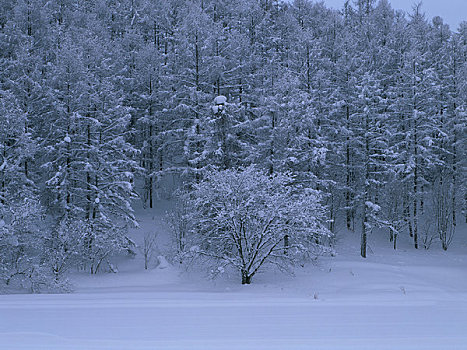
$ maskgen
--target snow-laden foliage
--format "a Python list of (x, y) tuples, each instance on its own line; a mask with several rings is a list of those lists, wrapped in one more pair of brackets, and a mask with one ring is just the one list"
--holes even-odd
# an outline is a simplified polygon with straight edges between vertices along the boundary
[(189, 251), (201, 257), (207, 257), (209, 262), (221, 268), (231, 265), (242, 275), (242, 283), (249, 284), (253, 276), (268, 264), (274, 264), (282, 268), (297, 261), (304, 261), (309, 256), (314, 256), (324, 249), (331, 233), (325, 227), (324, 210), (320, 202), (321, 196), (318, 191), (295, 186), (292, 177), (282, 174), (268, 175), (252, 166), (241, 170), (210, 171), (199, 184), (194, 185), (193, 191), (188, 194), (190, 209), (187, 214), (191, 225), (187, 241), (191, 247)]
[[(7, 209), (29, 198), (39, 203), (48, 223), (42, 237), (51, 249), (48, 270), (63, 271), (62, 265), (101, 271), (111, 255), (134, 250), (126, 237), (128, 226), (136, 224), (132, 207), (136, 192), (151, 209), (159, 198), (183, 182), (189, 189), (204, 179), (208, 171), (236, 169), (253, 165), (273, 176), (289, 172), (302, 187), (322, 190), (327, 226), (334, 233), (345, 226), (348, 231), (361, 231), (361, 255), (366, 257), (366, 241), (376, 228), (387, 230), (394, 249), (399, 235), (411, 236), (414, 248), (436, 245), (447, 249), (461, 219), (467, 219), (466, 159), (467, 73), (467, 21), (452, 29), (438, 16), (428, 19), (419, 3), (408, 15), (393, 9), (388, 1), (347, 1), (341, 10), (328, 9), (323, 3), (312, 1), (124, 0), (116, 2), (11, 0), (0, 6), (0, 201)], [(185, 249), (185, 224), (179, 226), (178, 249)]]
[(4, 282), (0, 286), (0, 292), (3, 288), (13, 290), (19, 288), (23, 288), (32, 292), (37, 292), (43, 289), (58, 288), (59, 281), (54, 280), (52, 273), (44, 259), (44, 237), (45, 227), (43, 224), (43, 210), (36, 199), (25, 198), (18, 201), (0, 204), (0, 282)]

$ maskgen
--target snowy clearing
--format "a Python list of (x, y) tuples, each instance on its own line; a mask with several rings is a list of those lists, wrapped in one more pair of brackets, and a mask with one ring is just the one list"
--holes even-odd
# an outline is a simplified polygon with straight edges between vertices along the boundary
[(316, 301), (311, 298), (267, 297), (258, 294), (172, 293), (144, 293), (85, 294), (54, 296), (27, 296), (3, 297), (1, 304), (2, 313), (1, 328), (1, 349), (311, 349), (467, 349), (467, 338), (465, 327), (467, 320), (467, 311), (465, 295), (459, 301), (376, 301)]
[(249, 286), (238, 285), (238, 276), (210, 281), (201, 280), (172, 267), (147, 271), (123, 271), (117, 274), (77, 277), (75, 281), (79, 286), (74, 294), (56, 295), (0, 295), (0, 349), (10, 350), (21, 349), (291, 349), (467, 349), (467, 288), (465, 247), (446, 253), (434, 249), (429, 252), (401, 250), (395, 252), (388, 248), (378, 248), (366, 261), (358, 257), (358, 251), (346, 243), (346, 249), (336, 258), (323, 258), (318, 266), (309, 266), (298, 271), (295, 277), (273, 273), (262, 274)]

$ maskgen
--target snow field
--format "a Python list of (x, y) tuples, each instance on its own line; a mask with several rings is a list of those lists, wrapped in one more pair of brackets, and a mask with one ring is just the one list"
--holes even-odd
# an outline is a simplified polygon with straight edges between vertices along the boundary
[[(334, 257), (322, 257), (317, 264), (296, 269), (295, 277), (272, 271), (259, 274), (248, 287), (239, 285), (239, 276), (223, 276), (213, 281), (204, 279), (204, 272), (187, 271), (167, 264), (144, 271), (141, 257), (118, 264), (119, 274), (77, 275), (72, 278), (77, 289), (72, 294), (50, 295), (0, 295), (0, 350), (124, 350), (161, 349), (180, 350), (259, 349), (390, 350), (394, 349), (427, 350), (467, 350), (467, 293), (466, 244), (459, 243), (446, 253), (435, 247), (428, 251), (415, 251), (401, 239), (400, 250), (393, 251), (388, 243), (376, 235), (370, 238), (370, 255), (364, 260), (358, 256), (358, 239), (349, 233), (337, 246), (338, 255)], [(136, 242), (145, 231), (156, 230), (163, 233), (158, 236), (161, 255), (169, 243), (160, 212), (156, 215), (142, 214), (142, 226), (134, 232)]]

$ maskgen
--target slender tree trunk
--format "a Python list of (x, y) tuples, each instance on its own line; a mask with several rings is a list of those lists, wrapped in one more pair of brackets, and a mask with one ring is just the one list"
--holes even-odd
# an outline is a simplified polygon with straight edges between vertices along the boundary
[(418, 124), (417, 101), (417, 97), (416, 93), (417, 89), (416, 76), (416, 64), (413, 60), (413, 93), (412, 100), (413, 119), (412, 117), (413, 129), (412, 133), (413, 135), (413, 149), (414, 163), (415, 163), (413, 172), (413, 185), (412, 216), (412, 232), (414, 241), (414, 245), (415, 249), (418, 249), (418, 202), (419, 190), (418, 186), (419, 178), (418, 180), (419, 173), (418, 140), (418, 129), (417, 122)]
[(456, 220), (456, 200), (457, 182), (457, 146), (456, 148), (457, 140), (457, 135), (456, 130), (454, 130), (453, 151), (453, 162), (452, 183), (452, 224), (454, 228), (455, 229), (457, 225)]
[(160, 40), (158, 28), (156, 21), (154, 19), (153, 28), (154, 36), (154, 40), (153, 40), (155, 48), (158, 50), (160, 50)]
[(370, 199), (370, 187), (369, 183), (370, 177), (370, 142), (368, 132), (370, 125), (369, 118), (366, 114), (364, 124), (365, 135), (364, 137), (365, 141), (364, 158), (364, 174), (364, 194), (362, 218), (361, 248), (361, 256), (366, 259), (367, 253), (367, 236), (369, 229), (369, 208), (367, 208), (367, 203)]
[[(24, 173), (26, 178), (30, 177), (29, 176), (29, 168), (28, 164), (29, 164), (27, 159), (25, 159), (24, 162)], [(27, 136), (28, 132), (28, 128), (26, 124), (25, 126), (25, 133)]]
[(363, 211), (362, 215), (363, 215), (362, 223), (361, 242), (361, 256), (366, 259), (367, 253), (367, 229), (368, 219), (367, 214), (366, 205), (364, 202), (363, 207)]
[[(98, 198), (98, 187), (99, 183), (97, 173), (95, 176), (95, 198)], [(98, 208), (99, 204), (97, 202), (96, 204), (98, 205), (94, 205), (93, 208), (92, 219), (96, 219), (97, 215)]]
[(272, 113), (271, 120), (271, 128), (270, 143), (269, 158), (270, 156), (269, 163), (269, 173), (271, 176), (274, 172), (274, 160), (275, 152), (274, 148), (275, 146), (274, 142), (275, 132), (275, 117), (274, 113)]
[(200, 72), (199, 74), (200, 68), (199, 64), (200, 60), (199, 41), (198, 37), (198, 33), (196, 33), (195, 36), (195, 84), (197, 91), (199, 88), (199, 84)]
[(151, 120), (149, 127), (149, 146), (148, 165), (149, 169), (148, 170), (149, 174), (148, 176), (149, 206), (151, 208), (153, 208), (153, 186), (154, 188), (153, 181), (153, 129), (152, 122)]
[(330, 218), (329, 229), (332, 233), (335, 233), (335, 215), (336, 215), (335, 211), (335, 207), (334, 203), (335, 199), (333, 194), (331, 194), (330, 214)]
[(148, 173), (149, 171), (148, 180), (148, 188), (149, 206), (152, 210), (153, 206), (153, 186), (154, 188), (153, 179), (153, 170), (154, 166), (153, 165), (154, 161), (153, 138), (153, 122), (152, 118), (153, 116), (152, 95), (153, 91), (152, 82), (152, 77), (150, 77), (149, 82), (149, 92), (150, 96), (149, 112), (149, 116), (151, 119), (149, 122), (149, 141), (148, 139), (149, 144), (148, 165)]
[(309, 93), (311, 93), (311, 72), (310, 53), (310, 49), (308, 43), (306, 46), (306, 62), (307, 72), (306, 70), (307, 78), (307, 88)]
[(415, 164), (414, 168), (413, 187), (413, 217), (412, 224), (413, 222), (413, 227), (412, 231), (414, 240), (414, 245), (415, 249), (418, 249), (418, 214), (417, 210), (418, 204), (418, 138), (416, 125), (416, 121), (414, 121), (414, 150)]
[[(351, 178), (352, 180), (350, 165), (350, 146), (349, 144), (351, 138), (347, 135), (346, 142), (346, 158), (345, 162), (346, 166), (346, 191), (345, 195), (346, 201), (346, 224), (348, 230), (352, 230), (352, 224), (351, 226), (352, 220), (351, 197)], [(350, 129), (350, 109), (348, 105), (346, 107), (346, 112), (347, 128)]]
[[(92, 214), (91, 193), (91, 175), (88, 169), (86, 172), (86, 201), (87, 199), (86, 213), (87, 219), (91, 219), (92, 218)], [(88, 163), (90, 163), (90, 159), (91, 137), (91, 129), (89, 124), (88, 122), (87, 129), (87, 155), (86, 153)]]
[(70, 160), (71, 154), (71, 146), (69, 141), (67, 144), (66, 169), (66, 175), (67, 179), (66, 192), (66, 210), (69, 211), (70, 209), (71, 200), (70, 185), (69, 181), (71, 181), (70, 177), (69, 179), (71, 168), (71, 158)]
[[(0, 204), (5, 204), (5, 200), (3, 195), (5, 191), (5, 185), (6, 187), (5, 180), (5, 172), (2, 167), (2, 170), (0, 171), (1, 181), (0, 200)], [(6, 142), (4, 142), (3, 153), (3, 161), (6, 165)], [(0, 164), (0, 168), (1, 167), (5, 164)]]

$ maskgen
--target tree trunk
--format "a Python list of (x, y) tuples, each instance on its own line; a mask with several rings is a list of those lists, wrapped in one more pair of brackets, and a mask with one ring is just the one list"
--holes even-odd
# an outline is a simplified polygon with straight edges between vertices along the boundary
[[(6, 184), (5, 183), (5, 172), (2, 167), (2, 169), (0, 173), (1, 183), (0, 194), (2, 194), (0, 197), (0, 204), (5, 204), (5, 200), (3, 196), (3, 195), (5, 191)], [(6, 145), (4, 145), (3, 148), (3, 161), (6, 162)], [(0, 166), (3, 166), (5, 164), (0, 164)]]
[[(415, 166), (414, 165), (413, 182), (413, 205), (412, 232), (414, 240), (414, 245), (415, 249), (418, 249), (418, 219), (417, 215), (418, 197), (418, 169), (419, 165), (418, 154), (418, 132), (417, 121), (418, 117), (417, 108), (416, 92), (417, 86), (414, 79), (413, 92), (413, 151)], [(413, 76), (416, 77), (416, 64), (414, 60), (413, 65)]]
[(274, 167), (275, 147), (274, 143), (275, 131), (275, 115), (276, 114), (272, 113), (271, 120), (271, 133), (270, 137), (269, 162), (269, 175), (272, 175), (274, 172)]
[[(149, 194), (148, 192), (149, 202), (149, 206), (152, 210), (153, 206), (153, 167), (154, 157), (153, 152), (154, 154), (153, 147), (153, 129), (152, 120), (151, 118), (149, 126), (149, 152), (148, 161), (149, 169), (148, 186)], [(149, 85), (149, 91), (151, 98), (149, 108), (149, 115), (152, 119), (152, 95), (153, 90), (152, 85), (152, 79), (150, 76)]]
[(452, 183), (452, 224), (454, 228), (457, 226), (456, 219), (456, 200), (457, 182), (457, 146), (456, 148), (457, 140), (457, 134), (455, 129), (454, 131), (453, 152), (453, 158), (452, 163), (453, 161)]
[(362, 227), (361, 240), (361, 256), (364, 258), (366, 258), (367, 243), (367, 227), (366, 229), (367, 219), (366, 210), (364, 210), (363, 217)]
[(397, 232), (396, 232), (392, 229), (391, 228), (391, 233), (393, 241), (393, 246), (394, 250), (396, 250), (397, 244)]
[[(345, 159), (346, 167), (346, 192), (345, 196), (346, 200), (346, 221), (347, 229), (353, 231), (351, 223), (352, 221), (351, 196), (350, 188), (351, 184), (351, 180), (350, 157), (350, 145), (349, 147), (350, 138), (348, 135), (346, 141), (346, 161)], [(350, 128), (350, 110), (348, 105), (346, 111), (347, 127)]]
[[(86, 215), (87, 219), (91, 219), (92, 218), (92, 214), (91, 193), (91, 175), (89, 171), (90, 170), (86, 171), (86, 200), (87, 204), (86, 209)], [(91, 128), (89, 122), (87, 125), (87, 155), (86, 155), (88, 163), (91, 163), (90, 157), (91, 141)], [(89, 114), (87, 118), (90, 118)]]
[(330, 217), (329, 229), (334, 235), (335, 231), (335, 215), (336, 215), (334, 207), (334, 197), (331, 193), (331, 197), (330, 214), (329, 218)]
[[(364, 153), (364, 165), (365, 169), (364, 170), (365, 174), (364, 179), (364, 193), (362, 219), (361, 247), (361, 256), (366, 259), (367, 241), (367, 235), (370, 218), (369, 217), (369, 208), (367, 208), (367, 203), (370, 199), (370, 187), (369, 183), (370, 179), (370, 142), (369, 137), (367, 132), (364, 135), (365, 144)], [(370, 126), (369, 116), (365, 114), (364, 125), (364, 130), (369, 130)]]
[(413, 222), (412, 220), (413, 227), (412, 231), (414, 240), (414, 245), (415, 249), (418, 249), (418, 214), (417, 210), (418, 202), (417, 198), (418, 196), (418, 163), (417, 158), (418, 160), (417, 153), (417, 136), (415, 133), (415, 152), (414, 150), (415, 156), (415, 165), (414, 169), (413, 188), (414, 193), (413, 204)]
[(251, 280), (252, 276), (248, 274), (248, 271), (244, 270), (241, 271), (242, 277), (242, 284), (250, 284), (251, 282)]

